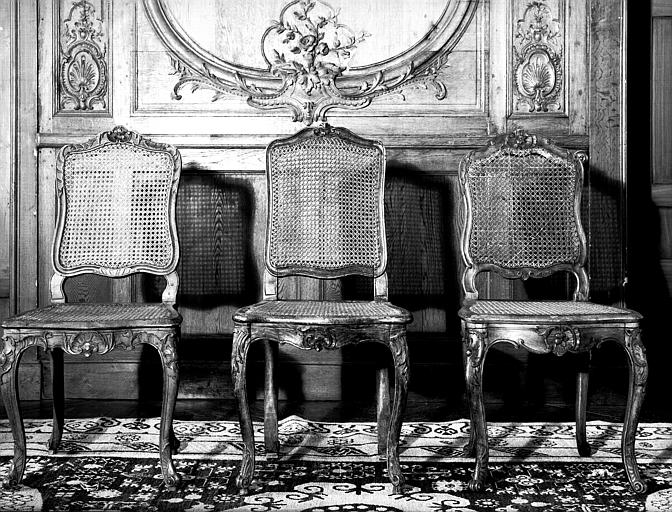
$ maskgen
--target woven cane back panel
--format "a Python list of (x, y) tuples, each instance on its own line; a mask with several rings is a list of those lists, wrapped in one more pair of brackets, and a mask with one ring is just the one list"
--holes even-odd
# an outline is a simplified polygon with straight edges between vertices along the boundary
[(465, 186), (471, 199), (472, 221), (469, 243), (469, 254), (474, 262), (492, 264), (509, 269), (524, 268), (544, 269), (562, 263), (572, 264), (580, 260), (581, 244), (575, 209), (578, 176), (573, 161), (559, 158), (540, 150), (525, 149), (521, 150), (504, 148), (483, 159), (471, 162), (467, 169)]
[(332, 133), (316, 135), (283, 144), (270, 145), (268, 157), (270, 194), (268, 244), (268, 265), (271, 271), (281, 274), (318, 272), (322, 277), (345, 270), (352, 273), (371, 275), (384, 271), (384, 230), (381, 207), (385, 163), (383, 149), (375, 145), (360, 145)]
[(57, 264), (65, 271), (82, 267), (99, 267), (105, 269), (118, 269), (140, 266), (154, 268), (158, 271), (169, 267), (173, 261), (175, 249), (171, 233), (170, 203), (172, 186), (174, 179), (174, 162), (169, 153), (152, 150), (124, 142), (104, 144), (84, 151), (72, 151), (66, 155), (63, 165), (63, 181), (64, 193), (59, 196), (65, 216), (60, 246), (57, 250)]

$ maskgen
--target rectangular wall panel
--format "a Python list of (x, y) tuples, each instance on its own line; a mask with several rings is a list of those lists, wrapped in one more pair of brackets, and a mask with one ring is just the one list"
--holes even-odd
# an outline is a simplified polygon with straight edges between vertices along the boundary
[(656, 64), (652, 69), (651, 86), (652, 104), (656, 106), (652, 110), (652, 181), (654, 186), (660, 184), (672, 184), (672, 44), (672, 17), (654, 17), (652, 21), (652, 58)]

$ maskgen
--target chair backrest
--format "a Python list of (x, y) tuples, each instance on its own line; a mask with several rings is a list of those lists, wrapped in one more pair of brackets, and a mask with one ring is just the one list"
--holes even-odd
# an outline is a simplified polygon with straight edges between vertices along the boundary
[(584, 267), (586, 258), (586, 240), (580, 218), (580, 206), (585, 153), (563, 150), (545, 139), (518, 130), (514, 133), (498, 136), (486, 147), (469, 153), (461, 162), (459, 180), (463, 199), (464, 213), (461, 247), (465, 268), (462, 282), (466, 300), (479, 298), (474, 279), (480, 271), (494, 271), (508, 278), (544, 277), (558, 271), (568, 271), (576, 277), (574, 300), (588, 300), (588, 278)]
[(335, 278), (353, 274), (379, 277), (384, 275), (387, 261), (384, 219), (385, 149), (379, 142), (362, 138), (343, 128), (334, 128), (327, 125), (317, 128), (307, 128), (288, 138), (273, 141), (267, 148), (268, 210), (266, 253), (266, 267), (273, 277), (300, 275), (322, 278)]
[(177, 284), (176, 268), (179, 257), (179, 247), (175, 219), (175, 205), (182, 160), (177, 149), (169, 145), (156, 143), (118, 125), (113, 130), (104, 132), (82, 144), (73, 144), (63, 147), (57, 155), (56, 184), (58, 214), (53, 246), (53, 265), (55, 271), (51, 286), (52, 302), (64, 302), (63, 279), (88, 272), (116, 278), (141, 271), (166, 276), (167, 286), (164, 292), (164, 301), (174, 303)]

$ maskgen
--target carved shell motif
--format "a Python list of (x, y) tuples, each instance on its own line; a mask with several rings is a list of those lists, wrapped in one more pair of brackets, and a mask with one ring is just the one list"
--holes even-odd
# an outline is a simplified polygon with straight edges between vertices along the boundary
[(107, 66), (105, 59), (106, 48), (103, 42), (103, 25), (101, 20), (95, 18), (95, 9), (92, 3), (85, 0), (80, 0), (73, 3), (67, 19), (63, 22), (62, 35), (61, 61), (59, 83), (60, 109), (65, 110), (93, 110), (97, 104), (103, 109), (107, 108), (106, 98), (108, 89)]
[(517, 23), (517, 30), (513, 47), (514, 65), (513, 89), (514, 95), (514, 110), (520, 110), (526, 108), (531, 112), (561, 111), (562, 107), (560, 97), (563, 82), (562, 59), (562, 34), (559, 21), (555, 18), (549, 6), (543, 0), (530, 3)]
[(561, 75), (561, 71), (557, 63), (559, 59), (552, 57), (546, 48), (537, 47), (528, 52), (527, 58), (522, 59), (516, 71), (516, 83), (518, 90), (528, 101), (530, 112), (548, 111), (550, 105), (554, 103), (558, 95)]

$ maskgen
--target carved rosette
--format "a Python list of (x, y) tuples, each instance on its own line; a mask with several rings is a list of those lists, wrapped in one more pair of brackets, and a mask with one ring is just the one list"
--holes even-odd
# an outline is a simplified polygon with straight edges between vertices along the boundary
[(63, 347), (66, 353), (77, 355), (82, 355), (89, 358), (93, 353), (104, 354), (113, 349), (115, 345), (112, 333), (103, 333), (95, 331), (83, 331), (74, 335), (66, 335)]
[(580, 329), (569, 325), (559, 325), (550, 327), (539, 327), (535, 329), (537, 334), (541, 337), (548, 351), (558, 356), (562, 356), (567, 352), (574, 352), (578, 351), (580, 347), (581, 333)]
[(563, 88), (563, 71), (562, 38), (559, 20), (555, 17), (545, 0), (530, 2), (522, 16), (517, 22), (513, 48), (513, 83), (514, 111), (545, 112), (562, 110), (561, 95)]
[(101, 19), (96, 18), (95, 8), (93, 4), (86, 0), (78, 0), (73, 3), (67, 18), (62, 22), (61, 33), (60, 66), (58, 80), (58, 104), (61, 110), (95, 110), (97, 106), (102, 110), (107, 110), (108, 76), (103, 26)]

